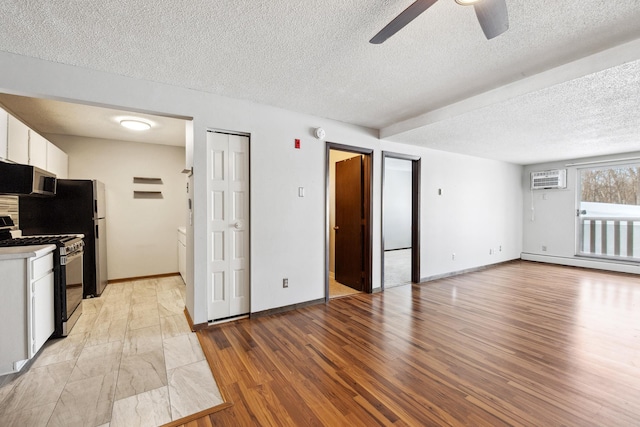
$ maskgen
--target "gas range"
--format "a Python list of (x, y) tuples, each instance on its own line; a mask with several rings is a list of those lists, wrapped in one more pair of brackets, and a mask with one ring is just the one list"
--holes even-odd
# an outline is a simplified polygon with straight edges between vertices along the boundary
[(82, 234), (22, 236), (20, 230), (10, 230), (16, 226), (10, 216), (0, 216), (0, 248), (8, 248), (25, 247), (39, 245), (55, 245), (56, 247), (53, 252), (54, 274), (54, 297), (55, 337), (66, 336), (82, 313), (83, 283), (83, 264), (84, 242)]
[(51, 235), (29, 236), (25, 236), (6, 238), (2, 239), (2, 234), (0, 231), (0, 247), (18, 247), (23, 246), (46, 245), (51, 244), (55, 245), (59, 248), (59, 252), (61, 256), (71, 255), (82, 251), (84, 246), (84, 242), (81, 235)]
[(16, 247), (42, 245), (47, 245), (51, 244), (57, 246), (57, 254), (60, 265), (66, 265), (69, 258), (73, 255), (83, 253), (84, 246), (84, 242), (81, 235), (48, 235), (2, 238), (2, 231), (0, 231), (0, 248), (5, 247)]
[(7, 238), (9, 239), (0, 240), (0, 247), (26, 246), (54, 244), (60, 247), (68, 248), (72, 250), (82, 245), (82, 237), (77, 235), (41, 235), (37, 236), (22, 236)]
[(0, 216), (0, 247), (13, 247), (54, 244), (59, 248), (60, 255), (64, 256), (73, 254), (82, 251), (84, 246), (83, 236), (75, 234), (53, 235), (21, 236), (19, 230), (15, 230), (16, 236), (10, 230), (14, 227), (14, 223), (10, 216)]

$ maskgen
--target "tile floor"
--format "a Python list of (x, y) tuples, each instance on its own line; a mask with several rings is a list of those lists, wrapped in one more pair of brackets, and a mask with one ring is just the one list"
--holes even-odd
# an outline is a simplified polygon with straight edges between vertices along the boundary
[(184, 315), (184, 284), (178, 275), (164, 278), (132, 281), (108, 285), (101, 297), (83, 301), (83, 313), (68, 337), (48, 341), (38, 355), (21, 373), (0, 377), (0, 425), (5, 426), (107, 426), (111, 427), (158, 426), (223, 403), (221, 396), (195, 334), (191, 332)]
[(386, 289), (411, 283), (411, 249), (403, 249), (399, 250), (384, 251), (384, 285)]
[(350, 287), (337, 282), (333, 277), (329, 277), (329, 298), (337, 298), (357, 294), (361, 292)]
[[(384, 256), (384, 283), (386, 289), (411, 283), (411, 249), (395, 250), (385, 251)], [(330, 298), (337, 298), (356, 294), (360, 292), (338, 282), (334, 278), (330, 276), (329, 283), (329, 292)]]

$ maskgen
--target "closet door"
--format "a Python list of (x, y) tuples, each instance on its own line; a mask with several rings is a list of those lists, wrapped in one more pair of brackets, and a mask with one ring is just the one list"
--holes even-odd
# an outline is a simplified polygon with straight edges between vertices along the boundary
[(213, 132), (209, 132), (207, 138), (208, 169), (209, 173), (208, 192), (208, 209), (210, 217), (209, 256), (209, 291), (208, 318), (213, 321), (249, 314), (250, 308), (249, 229), (249, 138), (245, 136)]

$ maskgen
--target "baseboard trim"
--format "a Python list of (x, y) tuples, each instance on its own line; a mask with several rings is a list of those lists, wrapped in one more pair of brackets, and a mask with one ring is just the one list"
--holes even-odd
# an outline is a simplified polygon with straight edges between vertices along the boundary
[(140, 276), (133, 277), (127, 278), (114, 279), (108, 280), (108, 284), (127, 282), (128, 281), (141, 280), (157, 278), (162, 278), (166, 277), (179, 276), (179, 275), (178, 271), (174, 273), (166, 273), (154, 275)]
[(591, 258), (573, 257), (567, 257), (543, 255), (522, 252), (521, 258), (526, 261), (530, 261), (561, 265), (584, 268), (624, 273), (636, 274), (640, 273), (640, 265), (638, 264), (626, 262), (618, 262), (607, 260), (603, 260)]
[(480, 271), (495, 267), (504, 264), (520, 261), (520, 259), (518, 258), (495, 263), (466, 269), (426, 277), (420, 279), (420, 283), (423, 283), (446, 278), (461, 275)]
[(191, 331), (194, 332), (195, 332), (194, 325), (192, 319), (186, 306), (185, 306), (184, 310), (184, 314), (185, 316)]
[(321, 304), (325, 304), (325, 298), (321, 298), (319, 299), (313, 300), (301, 303), (294, 304), (290, 305), (262, 311), (256, 312), (250, 314), (250, 318), (257, 318), (290, 311), (314, 305)]

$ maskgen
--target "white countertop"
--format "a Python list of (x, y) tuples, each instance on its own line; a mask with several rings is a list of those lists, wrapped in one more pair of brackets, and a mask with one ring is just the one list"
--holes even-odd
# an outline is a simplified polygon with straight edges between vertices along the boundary
[(38, 257), (46, 254), (55, 250), (56, 246), (52, 244), (44, 245), (23, 246), (0, 248), (0, 261), (3, 260), (19, 259), (23, 258)]

